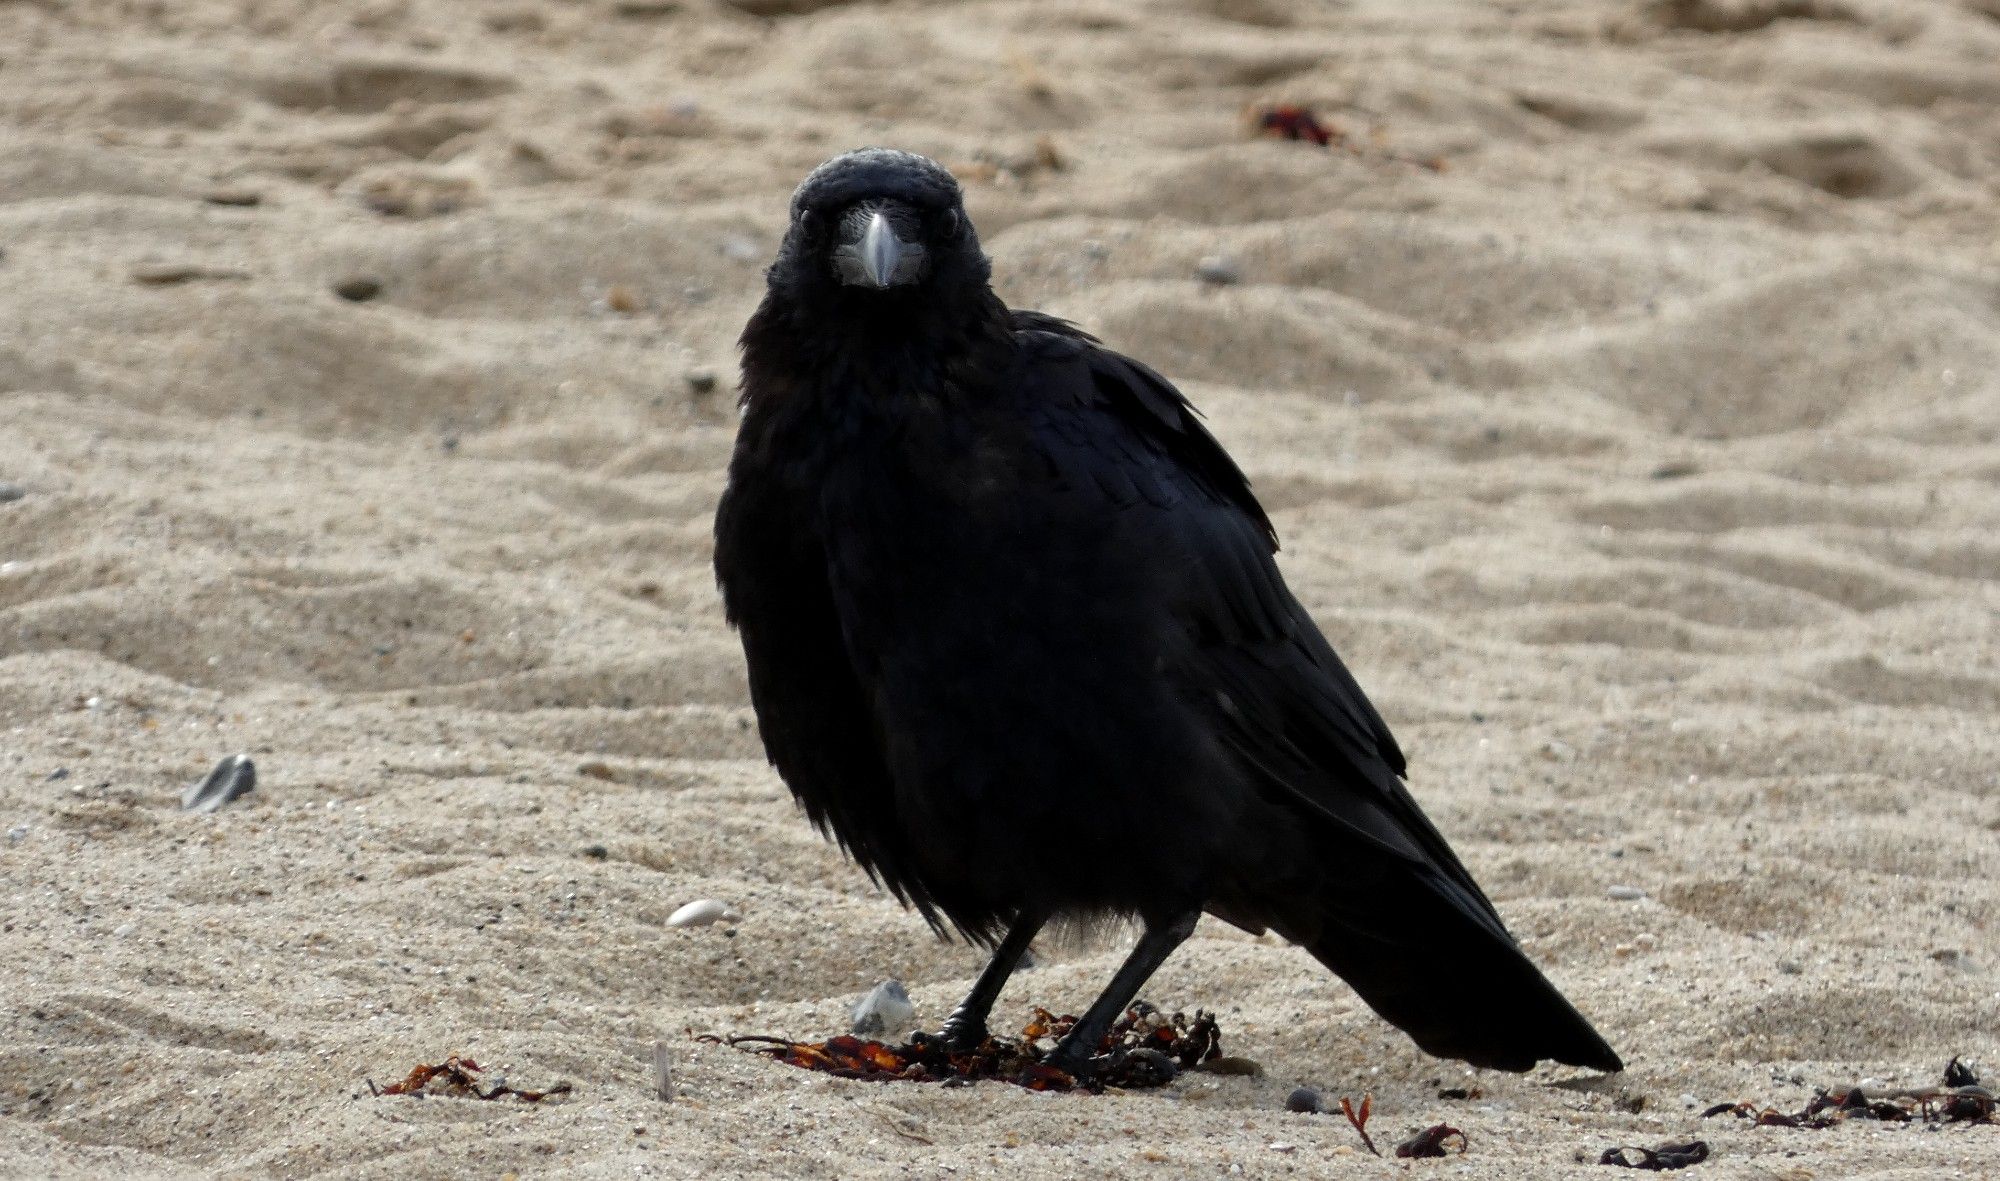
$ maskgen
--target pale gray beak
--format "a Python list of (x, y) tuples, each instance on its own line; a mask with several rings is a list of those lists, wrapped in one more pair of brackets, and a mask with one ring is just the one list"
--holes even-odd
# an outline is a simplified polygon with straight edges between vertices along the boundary
[(858, 209), (850, 213), (842, 222), (842, 241), (833, 254), (842, 283), (879, 290), (913, 282), (922, 274), (925, 252), (921, 245), (901, 238), (887, 210), (877, 207)]

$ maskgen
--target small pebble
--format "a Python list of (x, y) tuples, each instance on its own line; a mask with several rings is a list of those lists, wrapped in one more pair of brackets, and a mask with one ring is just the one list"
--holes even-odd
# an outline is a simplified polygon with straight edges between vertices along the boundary
[(378, 279), (362, 276), (356, 276), (340, 280), (333, 285), (332, 290), (339, 298), (352, 302), (365, 302), (376, 298), (383, 291), (383, 285)]
[(606, 291), (605, 302), (609, 310), (621, 314), (629, 315), (639, 312), (643, 306), (643, 301), (637, 292), (630, 287), (622, 284), (613, 286)]
[(609, 854), (607, 846), (600, 844), (594, 844), (586, 847), (582, 850), (582, 855), (589, 859), (602, 861), (608, 859)]
[(236, 754), (224, 757), (202, 781), (185, 792), (182, 801), (182, 810), (202, 813), (212, 813), (253, 790), (256, 782), (256, 774), (253, 762), (246, 754)]
[(1323, 1099), (1319, 1092), (1309, 1087), (1300, 1087), (1291, 1092), (1286, 1101), (1285, 1106), (1288, 1111), (1298, 1113), (1319, 1113), (1325, 1110)]
[(254, 189), (230, 187), (219, 187), (211, 190), (204, 194), (203, 200), (212, 205), (232, 207), (253, 207), (262, 203), (262, 194)]
[(10, 844), (18, 843), (26, 838), (30, 831), (29, 826), (24, 824), (11, 827), (7, 833), (7, 838)]
[(1218, 286), (1231, 285), (1240, 281), (1242, 277), (1240, 265), (1232, 258), (1226, 255), (1210, 255), (1200, 259), (1196, 268), (1196, 277), (1204, 283)]
[(5, 503), (22, 499), (26, 496), (26, 490), (20, 485), (0, 480), (0, 503)]
[(135, 924), (129, 922), (116, 926), (111, 933), (116, 937), (122, 938), (130, 936), (136, 929)]
[(236, 268), (207, 266), (202, 264), (178, 262), (151, 262), (139, 264), (131, 269), (130, 276), (138, 284), (153, 286), (166, 286), (206, 280), (241, 280), (250, 278), (248, 272)]
[(707, 394), (714, 391), (718, 381), (716, 373), (712, 369), (700, 368), (689, 371), (686, 377), (686, 381), (691, 391), (698, 394)]
[(1268, 1145), (1269, 1150), (1278, 1153), (1290, 1153), (1296, 1151), (1296, 1145), (1286, 1142), (1273, 1142)]
[(852, 1010), (852, 1032), (861, 1035), (882, 1035), (901, 1031), (910, 1027), (915, 1023), (916, 1012), (904, 986), (899, 980), (889, 979), (880, 983), (860, 1000)]
[(1646, 898), (1647, 894), (1644, 890), (1634, 886), (1626, 885), (1615, 885), (1607, 888), (1607, 895), (1610, 899), (1622, 901), (1634, 901)]
[(703, 927), (725, 919), (733, 921), (741, 917), (725, 903), (711, 899), (704, 899), (688, 903), (675, 911), (667, 920), (666, 925), (672, 928)]

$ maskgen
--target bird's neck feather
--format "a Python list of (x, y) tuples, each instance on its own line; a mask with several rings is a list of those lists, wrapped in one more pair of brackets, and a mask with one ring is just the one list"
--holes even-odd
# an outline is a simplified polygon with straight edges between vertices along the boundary
[(899, 408), (979, 397), (984, 378), (1002, 368), (1003, 352), (1013, 346), (1007, 308), (983, 286), (974, 297), (951, 300), (860, 300), (851, 297), (809, 301), (772, 291), (746, 325), (743, 338), (746, 409), (762, 398), (831, 400), (839, 411), (895, 414)]

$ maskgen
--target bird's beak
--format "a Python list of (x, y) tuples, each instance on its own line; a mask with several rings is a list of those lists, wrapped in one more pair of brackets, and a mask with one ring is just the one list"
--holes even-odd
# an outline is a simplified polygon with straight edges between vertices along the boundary
[(864, 207), (849, 214), (842, 222), (842, 240), (835, 252), (836, 266), (842, 283), (879, 290), (912, 282), (922, 273), (925, 251), (921, 245), (901, 237), (889, 212), (882, 207)]
[(872, 286), (879, 288), (889, 286), (897, 272), (902, 251), (901, 243), (887, 217), (878, 210), (869, 215), (860, 244), (860, 255), (864, 274)]

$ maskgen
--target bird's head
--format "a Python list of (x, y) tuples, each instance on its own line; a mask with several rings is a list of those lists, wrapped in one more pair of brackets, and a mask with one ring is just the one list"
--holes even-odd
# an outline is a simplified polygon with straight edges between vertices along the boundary
[(891, 149), (869, 148), (846, 153), (822, 164), (806, 177), (792, 198), (790, 226), (770, 275), (771, 286), (798, 298), (839, 304), (859, 312), (898, 305), (933, 304), (965, 292), (985, 292), (991, 269), (962, 206), (960, 187), (948, 171), (927, 157)]

